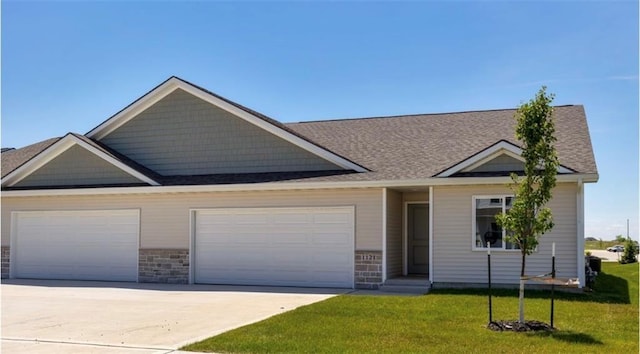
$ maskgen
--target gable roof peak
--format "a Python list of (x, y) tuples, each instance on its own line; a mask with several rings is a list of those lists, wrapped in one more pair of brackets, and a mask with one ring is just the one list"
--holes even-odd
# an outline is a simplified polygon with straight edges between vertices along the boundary
[(2, 177), (2, 185), (10, 187), (19, 182), (69, 149), (74, 146), (79, 146), (109, 163), (115, 167), (144, 182), (155, 186), (160, 185), (159, 183), (136, 168), (126, 163), (98, 143), (80, 134), (69, 132), (60, 138), (50, 139), (51, 143), (26, 160)]
[(172, 76), (162, 83), (87, 133), (85, 137), (99, 141), (150, 107), (176, 90), (180, 89), (191, 95), (228, 112), (280, 138), (293, 144), (342, 168), (359, 172), (367, 172), (366, 168), (344, 157), (313, 141), (276, 120), (266, 116), (187, 81), (176, 76)]
[[(452, 166), (434, 175), (433, 177), (449, 177), (461, 172), (466, 172), (480, 166), (501, 155), (505, 155), (520, 161), (524, 162), (524, 158), (522, 156), (522, 148), (519, 146), (505, 139), (500, 139), (494, 143), (478, 151)], [(574, 173), (575, 171), (560, 164), (558, 167), (558, 173)]]

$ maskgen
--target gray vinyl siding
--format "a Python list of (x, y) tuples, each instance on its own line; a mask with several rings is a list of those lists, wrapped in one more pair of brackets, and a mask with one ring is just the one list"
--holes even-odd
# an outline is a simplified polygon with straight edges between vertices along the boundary
[(82, 147), (74, 145), (22, 180), (14, 186), (19, 187), (65, 186), (76, 185), (92, 185), (121, 184), (142, 183), (141, 181), (101, 158)]
[(159, 249), (188, 249), (190, 244), (190, 209), (245, 207), (310, 207), (333, 206), (355, 206), (355, 249), (382, 251), (382, 189), (337, 189), (331, 190), (240, 192), (127, 195), (117, 195), (30, 197), (5, 197), (1, 198), (2, 210), (2, 246), (10, 246), (11, 211), (42, 210), (94, 210), (117, 209), (140, 209), (141, 220), (140, 231), (140, 247)]
[(387, 278), (391, 278), (401, 276), (403, 272), (402, 259), (403, 248), (402, 241), (402, 194), (399, 192), (391, 190), (387, 190), (387, 208), (386, 212), (387, 222), (386, 226), (387, 231), (386, 235), (387, 239), (386, 245), (387, 269)]
[(510, 156), (506, 155), (501, 155), (472, 170), (472, 172), (501, 172), (524, 171), (524, 163)]
[(101, 142), (162, 175), (189, 175), (241, 173), (336, 170), (341, 168), (238, 117), (182, 90), (178, 89), (173, 92), (100, 140)]
[[(483, 251), (472, 251), (472, 195), (512, 194), (506, 186), (443, 186), (434, 188), (433, 205), (434, 218), (433, 253), (433, 282), (438, 283), (487, 283), (487, 253)], [(526, 274), (531, 275), (545, 274), (551, 271), (551, 254), (552, 242), (556, 242), (556, 254), (557, 276), (561, 278), (577, 278), (577, 230), (576, 199), (577, 185), (572, 183), (558, 184), (554, 191), (554, 198), (549, 204), (553, 214), (555, 226), (549, 233), (542, 236), (538, 250), (526, 258)], [(520, 251), (502, 251), (492, 250), (492, 282), (514, 284), (519, 281), (521, 258)]]

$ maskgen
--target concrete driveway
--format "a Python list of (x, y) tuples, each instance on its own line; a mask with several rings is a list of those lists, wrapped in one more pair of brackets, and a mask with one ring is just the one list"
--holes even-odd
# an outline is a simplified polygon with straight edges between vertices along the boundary
[(602, 261), (609, 262), (617, 262), (622, 255), (622, 253), (610, 252), (609, 252), (605, 250), (585, 250), (592, 253), (592, 255), (598, 257), (602, 259)]
[(1, 286), (2, 353), (174, 353), (181, 346), (312, 303), (317, 302), (348, 291), (339, 289), (314, 289), (236, 286), (178, 285), (67, 281), (23, 280), (6, 280)]

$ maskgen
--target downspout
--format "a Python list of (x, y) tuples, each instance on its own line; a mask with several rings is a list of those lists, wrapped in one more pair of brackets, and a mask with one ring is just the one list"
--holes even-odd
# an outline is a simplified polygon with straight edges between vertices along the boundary
[(433, 248), (433, 217), (434, 210), (433, 199), (433, 186), (429, 186), (429, 230), (428, 228), (429, 235), (429, 282), (433, 285), (433, 256), (434, 255)]
[(576, 218), (577, 228), (577, 268), (579, 283), (579, 288), (585, 287), (585, 272), (584, 239), (584, 186), (582, 178), (579, 178), (577, 185), (577, 192), (576, 196), (577, 202)]

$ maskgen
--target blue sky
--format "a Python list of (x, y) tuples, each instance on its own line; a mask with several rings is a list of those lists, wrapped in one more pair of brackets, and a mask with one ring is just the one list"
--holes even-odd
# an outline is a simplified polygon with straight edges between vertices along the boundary
[(631, 237), (638, 239), (638, 3), (630, 1), (608, 2), (319, 2), (46, 2), (2, 1), (2, 94), (2, 147), (20, 147), (71, 131), (85, 133), (173, 74), (284, 122), (338, 118), (510, 108), (530, 99), (543, 84), (556, 96), (555, 104), (581, 104), (585, 105), (601, 181), (586, 187), (586, 235), (608, 239), (626, 232), (626, 218), (631, 220)]

